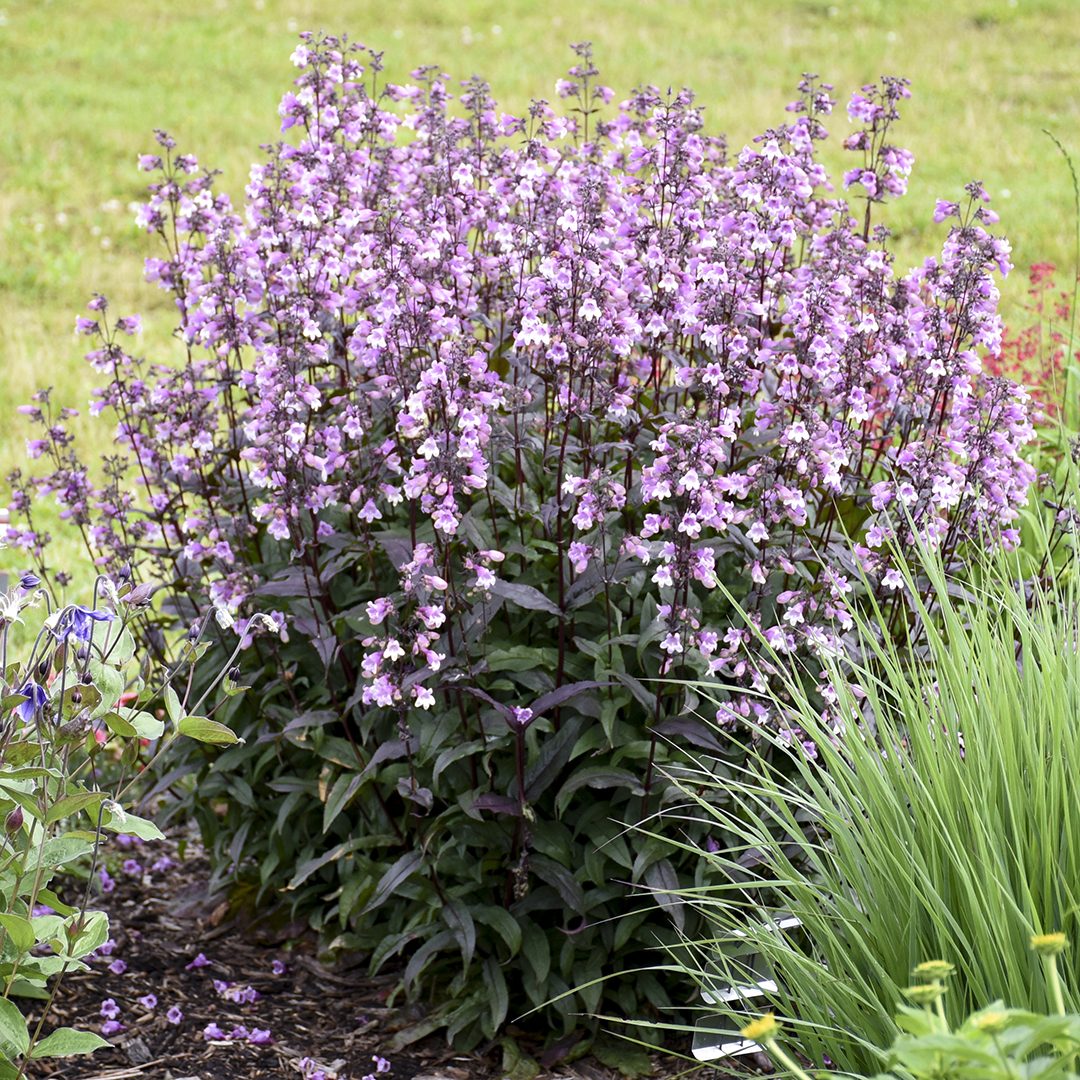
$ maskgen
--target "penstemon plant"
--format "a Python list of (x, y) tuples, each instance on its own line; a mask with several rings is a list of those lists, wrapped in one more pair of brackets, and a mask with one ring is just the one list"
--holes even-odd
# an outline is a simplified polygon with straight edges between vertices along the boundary
[(1001, 338), (995, 275), (1010, 265), (981, 184), (935, 215), (950, 226), (941, 256), (898, 275), (878, 217), (885, 202), (904, 193), (913, 159), (891, 137), (908, 84), (890, 77), (851, 96), (847, 201), (815, 157), (833, 104), (828, 85), (806, 75), (789, 119), (732, 156), (689, 93), (640, 88), (615, 107), (585, 44), (557, 90), (564, 112), (539, 99), (519, 118), (499, 111), (485, 83), (470, 79), (455, 97), (445, 73), (420, 67), (406, 85), (383, 80), (381, 54), (339, 38), (304, 35), (293, 56), (301, 74), (279, 108), (284, 139), (252, 171), (242, 214), (165, 132), (140, 166), (156, 175), (139, 220), (163, 244), (146, 273), (176, 301), (180, 355), (149, 363), (129, 348), (139, 320), (114, 316), (100, 295), (78, 323), (103, 382), (92, 409), (115, 419), (118, 448), (97, 484), (76, 451), (67, 415), (43, 392), (27, 410), (41, 430), (28, 449), (49, 464), (45, 477), (14, 477), (17, 543), (46, 558), (32, 515), (35, 496), (53, 495), (103, 566), (166, 583), (168, 615), (187, 621), (219, 610), (244, 638), (254, 612), (274, 612), (282, 632), (244, 655), (242, 678), (258, 689), (227, 712), (249, 740), (207, 769), (201, 757), (172, 763), (199, 775), (199, 796), (186, 803), (202, 824), (218, 876), (236, 879), (241, 897), (285, 897), (336, 945), (371, 950), (374, 966), (405, 956), (404, 990), (443, 1002), (432, 1019), (462, 1041), (493, 1037), (510, 1014), (509, 1000), (557, 1001), (552, 1032), (569, 1036), (606, 993), (625, 1011), (669, 1002), (654, 979), (624, 974), (671, 928), (659, 907), (613, 925), (630, 886), (662, 894), (698, 866), (659, 841), (632, 851), (621, 829), (674, 799), (662, 768), (676, 741), (728, 756), (695, 709), (688, 679), (719, 679), (734, 688), (716, 706), (721, 721), (740, 731), (779, 720), (760, 692), (773, 669), (759, 643), (809, 659), (847, 648), (865, 579), (898, 629), (911, 615), (901, 571), (918, 542), (957, 562), (969, 542), (1011, 545), (1032, 472), (1020, 454), (1032, 433), (1025, 391), (979, 367)]
[[(163, 836), (155, 824), (125, 808), (126, 796), (145, 768), (144, 746), (163, 746), (178, 734), (223, 745), (238, 741), (230, 730), (207, 716), (191, 716), (168, 681), (154, 681), (148, 664), (138, 662), (133, 627), (148, 603), (152, 589), (127, 583), (119, 589), (108, 577), (98, 577), (91, 606), (70, 604), (48, 612), (23, 658), (9, 657), (9, 637), (26, 612), (50, 607), (50, 596), (36, 576), (26, 572), (0, 599), (0, 817), (3, 821), (0, 860), (0, 1080), (23, 1077), (30, 1062), (91, 1052), (109, 1044), (96, 1033), (67, 1027), (46, 1031), (50, 1008), (66, 974), (88, 970), (85, 960), (109, 938), (108, 915), (90, 907), (94, 871), (106, 834), (122, 832), (148, 840)], [(51, 886), (57, 875), (83, 870), (88, 859), (91, 867), (74, 903), (65, 902)], [(187, 674), (206, 645), (193, 636), (184, 643), (177, 672)], [(19, 997), (45, 1001), (35, 1021), (29, 1023), (15, 1002)], [(147, 707), (163, 697), (170, 726)]]

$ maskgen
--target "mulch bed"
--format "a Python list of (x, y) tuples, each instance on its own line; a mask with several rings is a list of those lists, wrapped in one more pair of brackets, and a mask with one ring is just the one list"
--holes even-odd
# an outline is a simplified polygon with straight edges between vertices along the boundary
[[(363, 966), (329, 969), (316, 959), (312, 942), (302, 936), (271, 946), (226, 918), (227, 906), (208, 894), (206, 860), (194, 844), (183, 859), (173, 839), (131, 847), (110, 865), (116, 888), (94, 901), (110, 913), (113, 951), (91, 960), (92, 971), (66, 976), (46, 1028), (64, 1024), (101, 1031), (103, 1001), (113, 999), (122, 1029), (108, 1036), (113, 1047), (90, 1056), (36, 1065), (29, 1077), (62, 1077), (66, 1080), (251, 1080), (268, 1077), (298, 1080), (320, 1067), (329, 1080), (362, 1080), (373, 1073), (377, 1080), (500, 1080), (504, 1075), (499, 1047), (489, 1056), (455, 1054), (437, 1037), (396, 1052), (387, 1049), (394, 1033), (417, 1019), (417, 1014), (385, 1006), (394, 975), (370, 977)], [(557, 1067), (537, 1080), (615, 1080), (618, 1074), (587, 1058)], [(654, 1058), (655, 1077), (674, 1077), (690, 1071), (700, 1080), (730, 1075), (695, 1067), (686, 1058)], [(214, 982), (230, 984), (240, 999), (258, 994), (257, 1001), (230, 1000)], [(270, 1032), (266, 1044), (249, 1041), (255, 1031)], [(200, 952), (210, 961), (206, 967), (188, 967)], [(121, 869), (124, 858), (136, 860), (143, 872), (129, 864), (127, 874)], [(177, 1024), (167, 1014), (175, 1006), (184, 1014)], [(158, 1000), (152, 1009), (138, 1000), (149, 994)], [(149, 869), (165, 855), (173, 866)], [(119, 960), (124, 970), (119, 974), (105, 970)]]

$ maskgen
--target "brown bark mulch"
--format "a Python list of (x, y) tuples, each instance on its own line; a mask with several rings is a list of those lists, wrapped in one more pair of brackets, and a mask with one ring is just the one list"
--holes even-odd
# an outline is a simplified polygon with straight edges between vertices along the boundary
[[(179, 845), (172, 839), (132, 847), (108, 861), (116, 886), (94, 902), (109, 912), (113, 949), (91, 960), (92, 971), (67, 975), (45, 1027), (69, 1025), (100, 1032), (114, 1006), (121, 1030), (106, 1034), (112, 1046), (92, 1055), (37, 1065), (27, 1076), (68, 1080), (253, 1080), (270, 1077), (298, 1080), (321, 1073), (330, 1080), (462, 1080), (500, 1080), (507, 1075), (499, 1046), (487, 1055), (453, 1053), (438, 1036), (393, 1052), (388, 1049), (394, 1033), (419, 1018), (415, 1013), (385, 1005), (394, 975), (369, 976), (363, 966), (329, 969), (316, 959), (312, 942), (302, 936), (270, 946), (227, 918), (227, 906), (207, 893), (207, 862), (195, 844), (182, 859)], [(618, 1074), (588, 1057), (543, 1073), (537, 1080), (617, 1080)], [(713, 1080), (724, 1074), (676, 1057), (654, 1057), (654, 1077), (675, 1077), (689, 1072), (699, 1080)], [(200, 952), (210, 961), (208, 967), (188, 967)], [(142, 870), (121, 869), (125, 858), (136, 860)], [(169, 868), (157, 863), (164, 855), (175, 864)], [(222, 997), (223, 982), (233, 988)]]

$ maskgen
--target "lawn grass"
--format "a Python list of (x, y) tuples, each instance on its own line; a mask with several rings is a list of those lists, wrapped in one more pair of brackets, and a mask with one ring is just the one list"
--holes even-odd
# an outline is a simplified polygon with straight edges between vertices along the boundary
[[(150, 147), (152, 127), (164, 127), (206, 164), (224, 169), (223, 187), (237, 197), (259, 145), (277, 137), (276, 104), (294, 74), (288, 58), (298, 29), (341, 31), (386, 51), (388, 74), (400, 80), (417, 64), (435, 61), (462, 78), (476, 72), (488, 78), (503, 106), (520, 110), (531, 96), (553, 96), (553, 82), (569, 64), (568, 42), (593, 39), (604, 79), (620, 94), (638, 82), (694, 87), (716, 129), (737, 145), (779, 120), (801, 71), (814, 70), (836, 84), (839, 96), (884, 72), (905, 74), (915, 85), (898, 138), (918, 158), (910, 196), (887, 215), (905, 265), (935, 251), (945, 230), (929, 220), (936, 197), (956, 197), (966, 180), (980, 177), (994, 194), (1019, 267), (1044, 259), (1072, 266), (1074, 238), (1070, 178), (1044, 127), (1080, 156), (1080, 4), (1073, 0), (835, 0), (621, 0), (499, 0), (396, 0), (395, 4), (365, 0), (222, 0), (182, 4), (143, 0), (19, 0), (0, 19), (0, 68), (5, 74), (4, 123), (0, 125), (0, 401), (0, 476), (24, 457), (25, 420), (13, 412), (39, 385), (54, 385), (58, 399), (84, 406), (93, 382), (72, 332), (73, 318), (92, 290), (108, 293), (116, 311), (144, 314), (146, 350), (165, 356), (173, 317), (163, 296), (141, 283), (141, 262), (152, 246), (133, 226), (130, 204), (140, 197), (144, 178), (134, 169), (135, 154)], [(1005, 284), (1006, 310), (1017, 315), (1024, 288), (1022, 272)], [(96, 448), (107, 444), (105, 424), (90, 422), (81, 437)], [(846, 120), (838, 115), (833, 131), (846, 131)], [(829, 161), (842, 158), (834, 141)]]

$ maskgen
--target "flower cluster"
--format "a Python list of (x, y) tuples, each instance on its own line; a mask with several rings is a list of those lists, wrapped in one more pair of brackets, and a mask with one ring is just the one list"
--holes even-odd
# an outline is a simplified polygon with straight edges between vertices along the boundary
[[(422, 67), (407, 84), (378, 83), (381, 55), (339, 38), (305, 36), (292, 57), (302, 73), (280, 105), (284, 141), (251, 171), (243, 214), (165, 133), (140, 165), (158, 176), (138, 220), (165, 245), (146, 273), (176, 300), (185, 360), (149, 364), (128, 349), (138, 320), (112, 317), (100, 296), (76, 327), (93, 343), (87, 359), (106, 379), (92, 410), (115, 415), (120, 448), (98, 485), (72, 449), (66, 418), (43, 393), (29, 410), (44, 430), (29, 446), (53, 465), (33, 490), (56, 497), (105, 565), (169, 581), (190, 601), (242, 616), (261, 602), (258, 566), (291, 559), (296, 591), (310, 600), (298, 624), (313, 640), (325, 636), (335, 611), (334, 578), (345, 572), (376, 582), (358, 661), (364, 706), (429, 709), (455, 668), (476, 666), (491, 608), (522, 602), (513, 585), (538, 550), (552, 554), (548, 601), (564, 648), (572, 612), (590, 600), (610, 610), (612, 585), (644, 569), (659, 601), (661, 675), (679, 666), (747, 683), (761, 677), (752, 634), (716, 617), (718, 583), (746, 582), (739, 595), (775, 649), (840, 647), (860, 571), (885, 595), (901, 591), (897, 561), (917, 540), (952, 551), (975, 535), (1009, 542), (1032, 475), (1019, 452), (1032, 433), (1025, 391), (983, 371), (979, 357), (1002, 346), (995, 272), (1009, 270), (1009, 245), (986, 229), (994, 219), (980, 185), (970, 185), (966, 204), (939, 202), (937, 218), (953, 222), (941, 255), (900, 276), (871, 208), (904, 192), (913, 157), (887, 140), (908, 84), (892, 77), (852, 95), (846, 148), (861, 158), (843, 183), (867, 202), (862, 214), (836, 195), (815, 152), (833, 103), (828, 85), (806, 75), (790, 119), (732, 157), (689, 93), (641, 88), (608, 114), (587, 46), (558, 93), (577, 105), (567, 116), (539, 100), (520, 118), (499, 111), (484, 84), (472, 79), (455, 98), (445, 74)], [(29, 521), (10, 538), (35, 551), (43, 542)], [(15, 508), (29, 511), (31, 486), (17, 476)], [(92, 613), (75, 613), (68, 633), (88, 634)], [(843, 557), (854, 531), (857, 561)]]
[[(1002, 344), (996, 280), (1010, 258), (980, 184), (935, 211), (945, 234), (941, 255), (898, 273), (879, 216), (904, 191), (913, 160), (892, 137), (908, 85), (891, 78), (852, 97), (846, 146), (856, 163), (835, 188), (817, 154), (833, 107), (830, 87), (806, 75), (788, 118), (736, 153), (709, 131), (692, 94), (642, 87), (616, 105), (583, 45), (555, 103), (536, 100), (522, 117), (503, 113), (477, 78), (456, 89), (441, 71), (421, 67), (403, 84), (383, 80), (379, 54), (337, 38), (304, 36), (293, 57), (301, 74), (280, 107), (283, 138), (252, 171), (240, 210), (166, 133), (139, 164), (155, 176), (139, 220), (161, 243), (146, 272), (175, 302), (179, 355), (145, 359), (134, 349), (140, 326), (97, 295), (77, 324), (102, 383), (91, 410), (116, 422), (116, 450), (97, 473), (79, 458), (68, 412), (43, 391), (26, 410), (39, 429), (29, 448), (46, 474), (15, 479), (13, 540), (42, 557), (48, 544), (34, 522), (35, 497), (48, 495), (139, 604), (153, 648), (170, 618), (201, 627), (226, 658), (260, 626), (271, 632), (226, 663), (220, 718), (240, 724), (247, 741), (228, 763), (260, 797), (242, 806), (226, 772), (190, 758), (192, 803), (217, 869), (228, 877), (262, 865), (256, 889), (318, 914), (312, 923), (387, 961), (409, 954), (407, 994), (426, 994), (462, 1046), (497, 1038), (510, 1000), (529, 998), (553, 1040), (602, 1010), (600, 997), (568, 990), (569, 972), (627, 1015), (640, 995), (667, 1009), (664, 986), (601, 978), (606, 969), (631, 971), (669, 927), (658, 910), (621, 944), (609, 927), (634, 885), (658, 895), (697, 872), (693, 846), (633, 857), (607, 827), (664, 806), (672, 746), (685, 741), (722, 754), (716, 734), (696, 719), (688, 679), (732, 687), (719, 715), (733, 724), (760, 711), (769, 651), (824, 655), (853, 647), (856, 606), (871, 588), (890, 621), (910, 616), (908, 559), (918, 543), (938, 548), (953, 565), (970, 542), (1011, 544), (1033, 472), (1020, 455), (1032, 432), (1026, 392), (981, 366)], [(70, 609), (52, 632), (74, 650), (108, 630), (90, 610)], [(20, 707), (33, 714), (38, 691), (27, 684)], [(153, 582), (168, 599), (150, 608)]]

